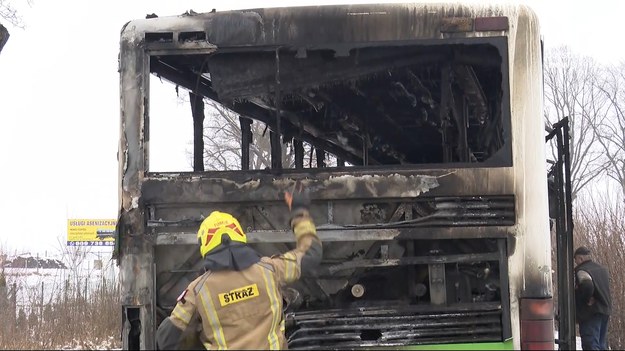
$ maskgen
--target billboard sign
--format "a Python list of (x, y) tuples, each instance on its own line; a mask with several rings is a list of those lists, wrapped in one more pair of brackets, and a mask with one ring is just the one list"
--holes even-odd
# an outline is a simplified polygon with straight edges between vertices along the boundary
[(67, 246), (113, 246), (115, 238), (115, 229), (117, 220), (113, 219), (68, 219), (67, 224)]

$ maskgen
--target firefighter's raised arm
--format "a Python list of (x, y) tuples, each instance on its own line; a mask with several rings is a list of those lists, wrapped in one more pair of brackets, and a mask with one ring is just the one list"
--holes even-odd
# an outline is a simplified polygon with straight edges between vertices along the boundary
[(322, 255), (322, 244), (316, 233), (316, 228), (308, 210), (310, 203), (309, 195), (300, 187), (291, 193), (287, 192), (285, 195), (285, 201), (291, 213), (290, 225), (296, 238), (296, 248), (276, 257), (263, 259), (274, 266), (278, 280), (282, 284), (288, 284), (300, 278), (302, 273), (308, 274), (316, 268), (321, 261)]

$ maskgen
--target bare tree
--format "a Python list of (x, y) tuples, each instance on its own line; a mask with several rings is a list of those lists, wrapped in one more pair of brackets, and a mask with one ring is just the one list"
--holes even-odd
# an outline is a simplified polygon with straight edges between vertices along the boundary
[(546, 121), (549, 126), (565, 117), (569, 117), (570, 125), (570, 142), (572, 193), (572, 198), (575, 199), (580, 190), (601, 174), (605, 167), (605, 160), (600, 148), (596, 146), (597, 136), (593, 131), (598, 122), (607, 115), (609, 108), (608, 100), (599, 88), (598, 78), (601, 73), (601, 68), (593, 59), (575, 54), (565, 47), (549, 50), (546, 56), (544, 72), (546, 105), (545, 110)]
[[(241, 143), (242, 133), (239, 115), (212, 100), (206, 102), (208, 109), (208, 117), (204, 125), (205, 165), (206, 169), (223, 170), (241, 169)], [(262, 169), (271, 167), (271, 151), (269, 135), (269, 130), (265, 124), (255, 121), (251, 123), (252, 140), (250, 147), (250, 169)], [(282, 162), (285, 167), (291, 166), (291, 158), (290, 148), (282, 147)]]
[(617, 182), (625, 200), (625, 61), (619, 65), (607, 67), (604, 72), (603, 79), (597, 86), (598, 90), (603, 94), (608, 103), (609, 109), (607, 115), (602, 115), (595, 128), (594, 128), (597, 140), (601, 146), (604, 154), (607, 159), (607, 165), (606, 174), (612, 179)]
[[(241, 141), (242, 135), (240, 118), (238, 114), (211, 100), (205, 99), (206, 108), (205, 112), (207, 116), (204, 123), (204, 164), (206, 170), (241, 170)], [(268, 126), (263, 123), (254, 120), (251, 124), (252, 140), (250, 144), (250, 169), (263, 169), (271, 167), (271, 146)], [(282, 164), (284, 168), (294, 168), (295, 160), (294, 155), (295, 151), (292, 141), (287, 141), (282, 148)], [(312, 157), (315, 153), (314, 148), (304, 142), (304, 149), (305, 163), (309, 167), (317, 167), (317, 157)], [(326, 166), (336, 165), (336, 159), (331, 155), (327, 155)], [(192, 160), (191, 152), (188, 152), (189, 160)]]
[(625, 295), (621, 292), (625, 290), (625, 280), (621, 279), (625, 272), (625, 222), (625, 207), (619, 193), (614, 193), (595, 191), (592, 197), (583, 196), (580, 200), (580, 205), (576, 207), (574, 215), (574, 241), (576, 247), (582, 245), (588, 246), (593, 254), (593, 259), (607, 267), (610, 274), (610, 286), (612, 301), (612, 311), (608, 328), (608, 339), (610, 348), (616, 350), (625, 348)]
[[(67, 264), (71, 275), (74, 279), (73, 284), (75, 288), (74, 294), (75, 297), (80, 293), (79, 288), (81, 284), (81, 270), (88, 257), (92, 248), (89, 246), (67, 246), (65, 242), (59, 237), (57, 237), (58, 247), (62, 257), (62, 261)], [(66, 284), (66, 290), (71, 285)], [(69, 291), (65, 291), (66, 295), (70, 293)]]
[[(7, 0), (0, 0), (0, 20), (4, 21), (10, 25), (14, 27), (24, 29), (25, 25), (23, 19), (19, 14), (16, 8), (13, 6), (11, 1)], [(10, 37), (8, 29), (0, 23), (0, 53)], [(32, 4), (32, 0), (26, 0), (27, 4), (30, 5)]]
[[(23, 29), (25, 28), (25, 24), (23, 19), (14, 5), (15, 1), (5, 0), (0, 0), (0, 19), (4, 20), (9, 24), (14, 27)], [(22, 0), (19, 2), (25, 2), (28, 6), (32, 5), (32, 0)]]

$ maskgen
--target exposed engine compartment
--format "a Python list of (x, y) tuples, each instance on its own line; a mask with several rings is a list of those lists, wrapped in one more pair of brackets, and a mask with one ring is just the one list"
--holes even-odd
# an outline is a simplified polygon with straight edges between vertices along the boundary
[[(465, 240), (438, 240), (373, 242), (365, 253), (367, 243), (363, 243), (363, 249), (357, 251), (350, 245), (341, 245), (341, 250), (329, 246), (329, 252), (324, 258), (324, 264), (314, 277), (305, 277), (285, 292), (289, 345), (294, 348), (319, 347), (347, 348), (355, 346), (374, 346), (450, 342), (465, 342), (471, 340), (498, 340), (502, 332), (502, 314), (501, 305), (508, 297), (502, 295), (500, 265), (506, 258), (505, 251), (500, 251), (495, 239), (469, 239)], [(325, 295), (318, 299), (304, 293), (321, 290)], [(335, 313), (337, 319), (322, 317), (327, 313)], [(337, 257), (339, 253), (352, 253), (353, 257)]]

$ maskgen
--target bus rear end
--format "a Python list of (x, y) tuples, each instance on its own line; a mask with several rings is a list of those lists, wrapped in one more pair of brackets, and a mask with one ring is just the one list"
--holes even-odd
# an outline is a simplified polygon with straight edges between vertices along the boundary
[[(200, 273), (201, 264), (195, 233), (202, 219), (215, 210), (229, 212), (239, 219), (252, 245), (265, 256), (280, 253), (294, 247), (282, 196), (297, 180), (310, 190), (312, 214), (325, 250), (321, 265), (313, 274), (284, 289), (285, 329), (290, 349), (419, 348), (541, 349), (553, 347), (553, 323), (546, 181), (542, 127), (542, 99), (539, 32), (534, 14), (525, 7), (480, 7), (461, 5), (392, 4), (260, 9), (133, 21), (123, 30), (120, 63), (122, 91), (122, 140), (120, 144), (120, 219), (117, 251), (122, 270), (125, 347), (151, 348), (158, 323), (170, 313), (181, 290)], [(192, 172), (155, 172), (149, 168), (149, 73), (238, 114), (240, 142), (236, 169), (205, 171), (200, 115), (194, 112), (196, 161)], [(269, 135), (269, 166), (255, 169), (252, 123), (265, 124)]]

